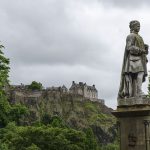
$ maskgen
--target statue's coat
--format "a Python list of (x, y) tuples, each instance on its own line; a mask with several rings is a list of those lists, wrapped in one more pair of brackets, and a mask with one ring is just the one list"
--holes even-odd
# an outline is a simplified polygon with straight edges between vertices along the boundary
[[(141, 49), (145, 49), (144, 42), (141, 36), (137, 34), (133, 33), (130, 33), (127, 37), (126, 41), (126, 45), (125, 49), (123, 62), (121, 76), (120, 86), (118, 96), (118, 98), (122, 98), (129, 95), (128, 82), (126, 80), (125, 75), (128, 75), (130, 73), (135, 73), (135, 74), (139, 72), (144, 72), (143, 81), (144, 82), (147, 75), (147, 67), (146, 65), (147, 61), (146, 54), (141, 53), (140, 55), (139, 50)], [(141, 63), (140, 67), (134, 67), (137, 69), (131, 68), (131, 62), (132, 62), (134, 63), (139, 61), (141, 61)], [(131, 60), (132, 58), (132, 61)]]

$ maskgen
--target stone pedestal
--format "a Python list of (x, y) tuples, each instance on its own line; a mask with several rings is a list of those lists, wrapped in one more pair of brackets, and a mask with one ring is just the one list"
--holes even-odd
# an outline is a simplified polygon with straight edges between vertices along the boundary
[(117, 117), (119, 124), (120, 143), (120, 150), (150, 150), (150, 99), (148, 98), (130, 98), (126, 99), (122, 99), (118, 100), (118, 103), (117, 110), (113, 111), (112, 114)]

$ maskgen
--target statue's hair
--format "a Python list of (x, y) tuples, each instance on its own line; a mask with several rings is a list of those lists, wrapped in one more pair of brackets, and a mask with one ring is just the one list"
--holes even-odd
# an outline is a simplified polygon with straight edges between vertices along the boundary
[(133, 30), (135, 25), (138, 24), (140, 24), (140, 22), (136, 20), (132, 20), (132, 22), (131, 20), (129, 26), (131, 31), (132, 30)]

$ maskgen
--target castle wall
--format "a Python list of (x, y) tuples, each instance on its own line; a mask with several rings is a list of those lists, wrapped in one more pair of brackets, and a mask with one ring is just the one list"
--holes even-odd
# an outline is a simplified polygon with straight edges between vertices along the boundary
[(98, 99), (96, 98), (98, 98), (98, 94), (97, 91), (93, 90), (91, 90), (85, 89), (84, 92), (84, 97), (89, 98), (93, 99), (92, 98)]

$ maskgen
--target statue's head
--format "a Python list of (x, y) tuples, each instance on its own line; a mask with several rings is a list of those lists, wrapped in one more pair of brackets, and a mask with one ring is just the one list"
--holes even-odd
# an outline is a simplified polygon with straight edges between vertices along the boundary
[(131, 22), (130, 20), (129, 28), (130, 26), (130, 31), (133, 32), (133, 31), (138, 32), (139, 32), (140, 28), (140, 22), (136, 20), (132, 20)]

